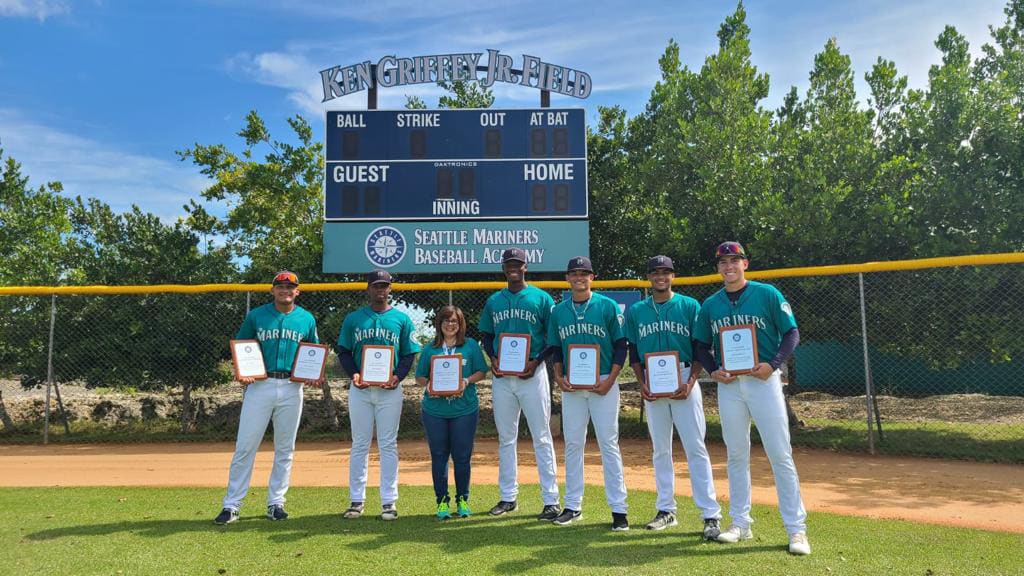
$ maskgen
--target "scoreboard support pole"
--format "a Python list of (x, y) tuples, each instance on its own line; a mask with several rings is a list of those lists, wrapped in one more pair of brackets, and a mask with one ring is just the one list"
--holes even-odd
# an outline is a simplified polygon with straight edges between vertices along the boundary
[(550, 91), (546, 90), (540, 90), (540, 108), (550, 108)]
[[(377, 86), (376, 82), (371, 82), (367, 91), (367, 109), (372, 110), (377, 110)], [(371, 78), (376, 78), (377, 68), (377, 64), (371, 64), (370, 69)]]

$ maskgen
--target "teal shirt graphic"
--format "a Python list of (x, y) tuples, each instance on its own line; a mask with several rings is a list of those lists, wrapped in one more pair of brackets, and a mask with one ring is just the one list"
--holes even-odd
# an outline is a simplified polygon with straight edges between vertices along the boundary
[(254, 339), (259, 340), (263, 356), (265, 367), (268, 372), (291, 372), (299, 342), (319, 343), (315, 320), (311, 313), (297, 305), (291, 312), (284, 314), (277, 310), (272, 302), (251, 310), (246, 316), (234, 339)]
[(783, 334), (798, 327), (791, 307), (779, 290), (772, 285), (748, 280), (748, 285), (735, 305), (730, 302), (723, 288), (705, 300), (701, 308), (694, 334), (694, 339), (711, 345), (717, 360), (721, 352), (719, 332), (724, 327), (747, 324), (753, 324), (756, 328), (758, 360), (767, 363), (776, 356)]
[(552, 312), (548, 330), (548, 344), (561, 347), (564, 359), (568, 362), (569, 345), (576, 344), (599, 345), (601, 355), (600, 370), (601, 374), (609, 374), (612, 366), (613, 345), (615, 341), (625, 337), (623, 325), (623, 318), (618, 305), (614, 300), (600, 294), (592, 293), (591, 299), (586, 303), (574, 303), (571, 299), (567, 299), (556, 305)]
[(368, 305), (346, 316), (339, 334), (338, 345), (352, 351), (356, 366), (361, 370), (363, 346), (368, 345), (394, 346), (395, 351), (393, 362), (396, 368), (401, 357), (419, 352), (421, 348), (414, 338), (415, 327), (407, 314), (393, 307), (383, 312), (376, 312)]
[(675, 293), (667, 302), (659, 304), (654, 302), (653, 296), (632, 305), (627, 315), (626, 328), (627, 339), (637, 347), (641, 363), (646, 353), (674, 351), (678, 352), (680, 362), (693, 362), (692, 334), (700, 308), (699, 303), (693, 298)]
[[(432, 397), (428, 396), (425, 389), (422, 404), (423, 411), (433, 416), (441, 418), (453, 418), (473, 413), (479, 409), (479, 403), (477, 389), (475, 383), (467, 386), (461, 397)], [(480, 346), (476, 340), (467, 337), (464, 344), (453, 349), (449, 353), (462, 355), (462, 375), (465, 379), (477, 372), (487, 372), (488, 368)], [(444, 348), (427, 345), (418, 359), (415, 377), (430, 378), (430, 360), (433, 356), (445, 354)]]
[(552, 309), (555, 305), (553, 298), (546, 292), (529, 284), (515, 294), (506, 288), (491, 295), (486, 302), (477, 325), (481, 332), (495, 335), (495, 354), (497, 354), (498, 340), (502, 334), (527, 334), (531, 335), (530, 348), (530, 359), (536, 359), (546, 347), (548, 323)]

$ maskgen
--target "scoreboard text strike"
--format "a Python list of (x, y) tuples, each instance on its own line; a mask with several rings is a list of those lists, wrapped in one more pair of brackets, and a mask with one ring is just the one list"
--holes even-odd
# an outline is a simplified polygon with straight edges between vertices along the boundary
[(583, 109), (492, 110), (329, 111), (326, 116), (326, 160), (325, 221), (334, 222), (417, 220), (476, 220), (585, 219), (588, 215), (586, 140)]

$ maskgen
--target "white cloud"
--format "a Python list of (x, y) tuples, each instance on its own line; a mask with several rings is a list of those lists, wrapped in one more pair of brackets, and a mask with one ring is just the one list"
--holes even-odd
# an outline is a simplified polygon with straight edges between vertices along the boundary
[(36, 186), (49, 181), (62, 182), (66, 196), (99, 197), (116, 211), (126, 211), (134, 204), (170, 223), (184, 214), (182, 207), (210, 183), (190, 165), (176, 160), (164, 160), (125, 151), (105, 143), (63, 131), (26, 117), (18, 111), (0, 108), (0, 144), (6, 157), (12, 157), (22, 164), (22, 172), (29, 177), (31, 185)]
[(48, 17), (70, 13), (70, 8), (67, 3), (60, 0), (0, 0), (0, 17), (30, 17), (38, 19), (40, 21), (45, 21)]

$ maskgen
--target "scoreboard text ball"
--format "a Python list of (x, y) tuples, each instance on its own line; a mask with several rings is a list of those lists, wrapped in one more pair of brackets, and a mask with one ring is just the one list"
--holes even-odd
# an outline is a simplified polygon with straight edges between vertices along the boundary
[(476, 110), (328, 111), (326, 117), (326, 176), (325, 221), (419, 220), (586, 219), (588, 212), (585, 117), (583, 109)]

